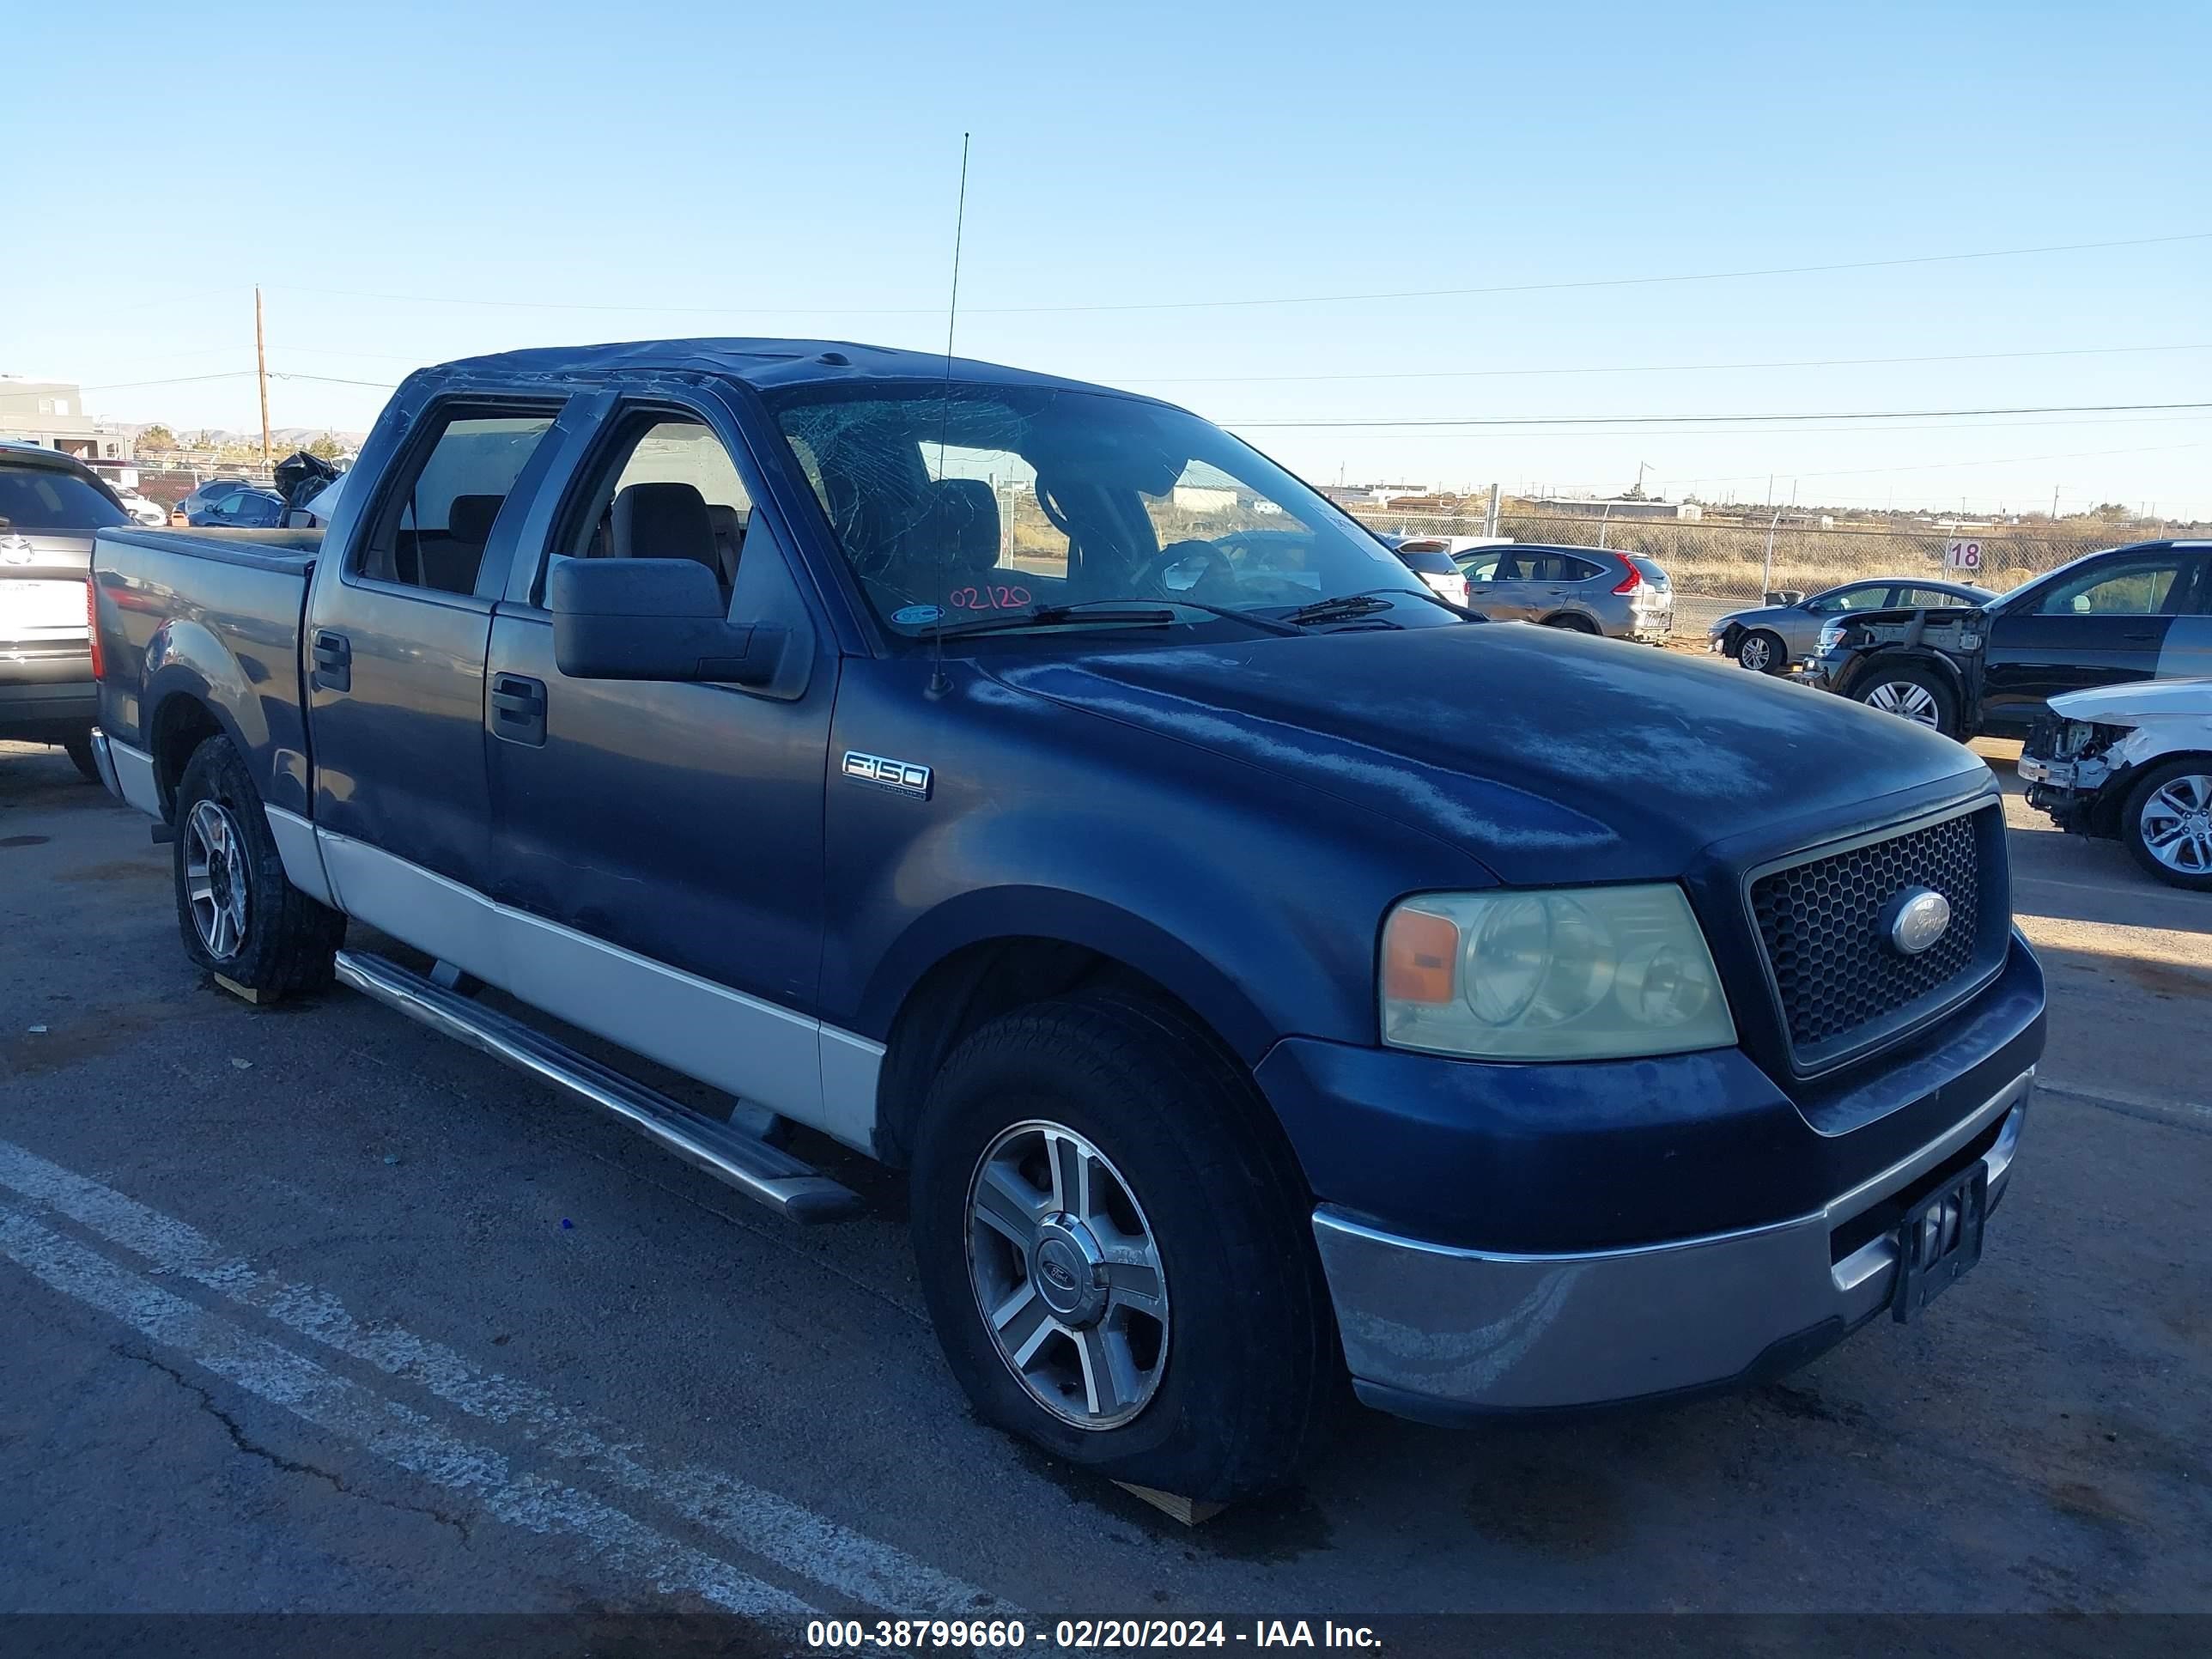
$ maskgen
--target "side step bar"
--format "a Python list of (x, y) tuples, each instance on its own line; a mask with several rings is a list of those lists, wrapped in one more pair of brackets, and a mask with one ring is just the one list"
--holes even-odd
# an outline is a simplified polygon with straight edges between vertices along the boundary
[(450, 1037), (561, 1088), (611, 1113), (663, 1146), (793, 1221), (815, 1223), (856, 1214), (863, 1202), (856, 1194), (777, 1147), (692, 1110), (504, 1014), (482, 1006), (389, 960), (372, 953), (342, 951), (336, 957), (336, 976), (342, 982)]

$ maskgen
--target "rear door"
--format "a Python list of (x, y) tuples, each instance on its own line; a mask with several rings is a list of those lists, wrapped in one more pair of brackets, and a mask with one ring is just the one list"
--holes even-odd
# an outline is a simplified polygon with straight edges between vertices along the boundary
[(1535, 586), (1529, 578), (1529, 553), (1510, 548), (1482, 550), (1466, 568), (1469, 586), (1468, 607), (1498, 621), (1535, 619), (1540, 600)]
[(484, 554), (509, 501), (528, 496), (532, 470), (560, 410), (561, 400), (445, 397), (424, 408), (349, 526), (337, 565), (316, 570), (304, 642), (315, 769), (314, 818), (327, 866), (345, 909), (419, 948), (461, 959), (448, 930), (461, 913), (445, 882), (480, 890), (487, 884), (490, 812), (484, 750), (484, 666), (495, 596), (507, 569)]
[(2196, 613), (2206, 554), (2201, 550), (2166, 546), (2113, 551), (2048, 577), (1999, 608), (1989, 623), (1982, 715), (1984, 726), (2020, 730), (2045, 711), (2048, 699), (2065, 692), (2156, 677), (2175, 620)]

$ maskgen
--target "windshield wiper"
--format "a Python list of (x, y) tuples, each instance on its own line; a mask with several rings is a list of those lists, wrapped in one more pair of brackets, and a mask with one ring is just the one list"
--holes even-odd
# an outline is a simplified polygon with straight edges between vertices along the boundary
[(1174, 609), (1194, 610), (1279, 635), (1295, 635), (1302, 630), (1278, 621), (1233, 609), (1178, 599), (1169, 599), (1154, 606), (1140, 599), (1099, 599), (1064, 604), (1039, 605), (1027, 611), (970, 617), (926, 630), (920, 637), (957, 637), (1041, 626), (1074, 623), (1107, 626), (1169, 627), (1179, 620)]
[(1280, 620), (1290, 624), (1303, 627), (1364, 618), (1395, 608), (1395, 602), (1375, 594), (1357, 594), (1332, 597), (1314, 602), (1287, 613)]

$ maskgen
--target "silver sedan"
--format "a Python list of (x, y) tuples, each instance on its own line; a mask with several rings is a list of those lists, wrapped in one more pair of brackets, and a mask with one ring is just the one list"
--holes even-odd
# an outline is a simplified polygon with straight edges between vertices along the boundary
[(1911, 607), (1941, 608), (1984, 605), (1996, 596), (1975, 586), (1921, 579), (1869, 579), (1839, 585), (1797, 601), (1733, 612), (1717, 619), (1708, 629), (1710, 650), (1729, 656), (1747, 670), (1773, 674), (1786, 673), (1792, 664), (1814, 653), (1822, 625), (1846, 612)]

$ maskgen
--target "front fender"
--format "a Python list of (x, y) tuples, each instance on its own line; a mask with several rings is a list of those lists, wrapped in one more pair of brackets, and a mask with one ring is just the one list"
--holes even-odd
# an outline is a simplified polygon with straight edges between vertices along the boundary
[(898, 1010), (932, 969), (966, 947), (1001, 938), (1038, 938), (1083, 947), (1126, 964), (1155, 981), (1193, 1010), (1248, 1062), (1255, 1063), (1277, 1038), (1273, 1023), (1241, 985), (1214, 962), (1165, 928), (1121, 907), (1085, 893), (1030, 884), (1004, 884), (960, 894), (915, 918), (880, 962), (863, 993), (858, 1015), (860, 1030), (879, 1036), (886, 1035)]
[(1873, 674), (1892, 669), (1903, 661), (1929, 665), (1942, 674), (1956, 696), (1963, 699), (1966, 690), (1964, 676), (1956, 663), (1945, 653), (1922, 647), (1900, 645), (1878, 645), (1863, 651), (1845, 669), (1837, 687), (1844, 695), (1851, 696)]

